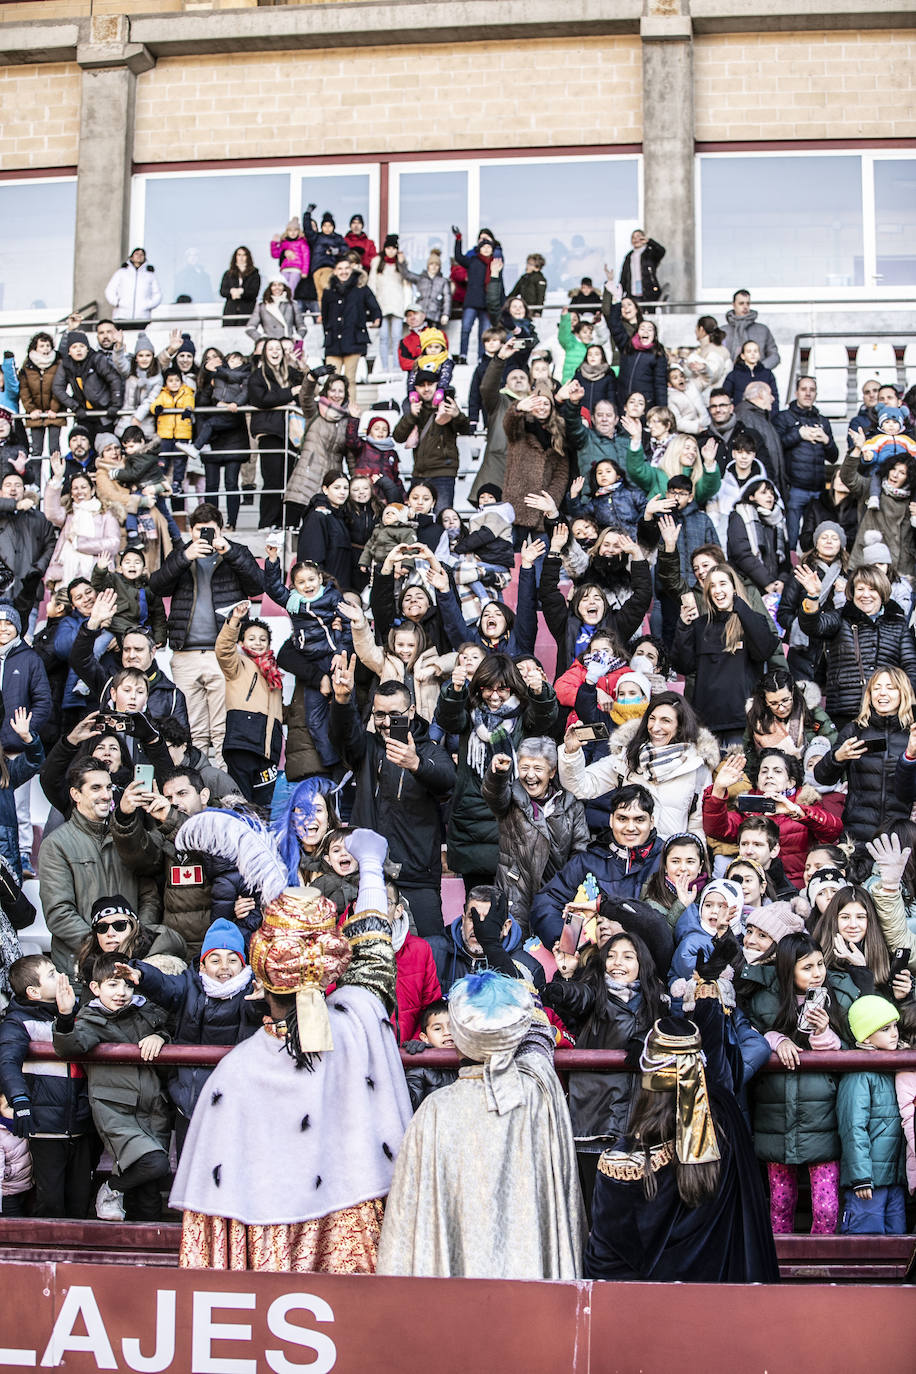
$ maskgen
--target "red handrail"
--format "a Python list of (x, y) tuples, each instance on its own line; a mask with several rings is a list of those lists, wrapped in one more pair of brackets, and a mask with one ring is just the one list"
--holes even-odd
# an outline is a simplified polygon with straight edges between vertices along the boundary
[[(889, 1052), (865, 1051), (800, 1051), (799, 1071), (836, 1073), (869, 1071), (894, 1072), (902, 1070), (916, 1070), (916, 1049)], [(55, 1060), (62, 1058), (82, 1063), (137, 1064), (141, 1062), (138, 1046), (118, 1044), (101, 1045), (85, 1055), (58, 1056), (52, 1045), (45, 1042), (30, 1042), (29, 1058), (39, 1060)], [(628, 1071), (625, 1051), (561, 1049), (555, 1055), (556, 1069), (566, 1071)], [(154, 1063), (164, 1067), (214, 1067), (234, 1046), (165, 1045)], [(401, 1061), (406, 1066), (420, 1063), (434, 1067), (457, 1068), (462, 1059), (454, 1050), (430, 1049), (417, 1056), (400, 1049)], [(786, 1072), (785, 1067), (774, 1054), (760, 1072)]]

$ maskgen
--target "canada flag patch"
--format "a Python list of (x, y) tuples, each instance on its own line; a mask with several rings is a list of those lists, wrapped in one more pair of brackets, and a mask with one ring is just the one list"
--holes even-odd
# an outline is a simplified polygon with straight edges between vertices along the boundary
[(203, 870), (201, 865), (186, 865), (184, 866), (172, 866), (170, 872), (171, 886), (198, 885), (203, 885)]

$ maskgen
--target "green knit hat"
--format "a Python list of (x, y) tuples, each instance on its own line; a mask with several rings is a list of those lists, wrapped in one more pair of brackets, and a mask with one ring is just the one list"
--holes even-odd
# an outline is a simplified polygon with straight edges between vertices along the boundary
[(867, 995), (857, 999), (850, 1008), (848, 1016), (850, 1028), (856, 1042), (861, 1043), (876, 1031), (900, 1019), (899, 1011), (891, 1002), (877, 995)]

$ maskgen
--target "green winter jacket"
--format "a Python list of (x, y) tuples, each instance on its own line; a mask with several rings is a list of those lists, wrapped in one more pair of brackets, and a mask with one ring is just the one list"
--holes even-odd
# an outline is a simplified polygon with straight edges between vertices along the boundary
[[(631, 451), (631, 440), (629, 435), (606, 437), (584, 424), (578, 407), (566, 401), (561, 410), (566, 426), (567, 439), (571, 441), (576, 451), (579, 476), (588, 477), (594, 464), (601, 461), (613, 461), (623, 475), (627, 472), (628, 456)], [(645, 457), (641, 445), (634, 452), (634, 456)]]
[(841, 1145), (841, 1185), (845, 1187), (886, 1187), (905, 1183), (905, 1145), (893, 1074), (868, 1071), (842, 1075), (837, 1094), (837, 1113)]
[[(106, 1064), (86, 1064), (89, 1099), (95, 1126), (121, 1173), (151, 1151), (168, 1149), (170, 1127), (167, 1102), (158, 1071), (151, 1065)], [(136, 1044), (147, 1035), (156, 1033), (168, 1040), (163, 1028), (168, 1013), (143, 997), (136, 995), (127, 1006), (116, 1012), (108, 1011), (97, 998), (74, 1014), (58, 1015), (53, 1035), (54, 1048), (60, 1056), (85, 1053), (102, 1044)]]
[[(797, 1165), (830, 1162), (840, 1158), (836, 1102), (838, 1077), (824, 1073), (795, 1072), (759, 1074), (753, 1081), (753, 1119), (755, 1152), (762, 1161)], [(746, 966), (738, 988), (739, 1002), (754, 1027), (763, 1034), (773, 1029), (780, 1003), (775, 966)], [(828, 985), (841, 1013), (847, 1047), (851, 1047), (847, 1023), (849, 1007), (859, 994), (854, 982), (844, 973), (833, 971), (828, 973)]]
[(587, 347), (572, 330), (571, 314), (567, 313), (561, 315), (558, 330), (558, 341), (565, 353), (561, 378), (561, 382), (565, 385), (574, 375), (579, 367), (585, 360)]
[[(650, 499), (654, 496), (667, 494), (668, 476), (662, 468), (652, 466), (641, 448), (635, 451), (628, 449), (627, 456), (627, 473), (630, 479), (644, 491)], [(705, 468), (694, 490), (694, 499), (701, 508), (716, 495), (721, 484), (721, 474), (717, 463), (711, 470)], [(682, 475), (691, 477), (692, 465), (682, 466)]]

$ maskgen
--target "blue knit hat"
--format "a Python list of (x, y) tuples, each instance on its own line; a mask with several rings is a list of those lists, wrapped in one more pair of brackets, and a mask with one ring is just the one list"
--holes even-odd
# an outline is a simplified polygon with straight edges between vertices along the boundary
[(210, 952), (222, 950), (226, 950), (236, 953), (243, 963), (247, 963), (243, 934), (238, 927), (225, 918), (219, 918), (212, 923), (205, 934), (200, 955), (201, 961)]

